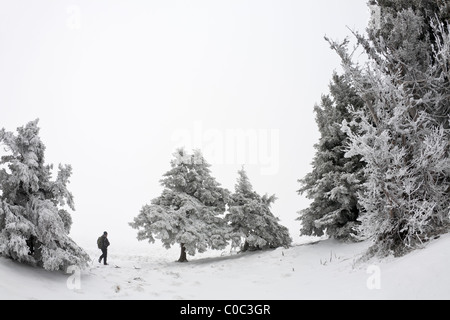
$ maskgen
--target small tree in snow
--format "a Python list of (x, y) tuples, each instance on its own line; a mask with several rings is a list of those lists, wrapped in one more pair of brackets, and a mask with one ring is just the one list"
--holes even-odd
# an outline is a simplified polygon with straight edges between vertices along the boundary
[(221, 249), (225, 248), (229, 239), (229, 229), (223, 217), (226, 209), (226, 203), (230, 193), (225, 189), (221, 188), (219, 183), (210, 174), (209, 165), (203, 157), (200, 151), (195, 151), (191, 156), (183, 149), (179, 149), (174, 153), (175, 158), (171, 162), (171, 169), (166, 173), (161, 181), (164, 190), (160, 196), (152, 200), (150, 205), (145, 205), (138, 216), (129, 225), (138, 230), (138, 240), (148, 239), (152, 244), (156, 238), (161, 240), (164, 246), (168, 249), (177, 242), (182, 250), (178, 262), (187, 262), (186, 254), (195, 255), (196, 251), (203, 252), (208, 248), (215, 249)]
[(88, 255), (68, 236), (72, 222), (69, 212), (62, 208), (66, 205), (74, 211), (74, 204), (72, 194), (68, 191), (66, 186), (72, 170), (70, 165), (60, 166), (55, 182), (51, 180), (52, 165), (44, 165), (44, 155), (45, 147), (39, 137), (38, 119), (17, 130), (17, 135), (11, 132), (6, 132), (3, 128), (0, 132), (0, 144), (4, 147), (7, 154), (0, 158), (0, 254), (18, 261), (40, 266), (49, 270), (64, 269), (70, 265), (86, 266), (90, 259)]
[(287, 228), (279, 224), (279, 219), (273, 215), (270, 209), (271, 204), (276, 200), (275, 194), (269, 197), (267, 194), (262, 197), (255, 192), (244, 169), (238, 171), (239, 176), (235, 188), (235, 193), (231, 195), (229, 206), (229, 212), (226, 219), (230, 221), (232, 229), (234, 246), (238, 245), (241, 238), (244, 239), (243, 251), (250, 250), (258, 250), (270, 248), (285, 247), (289, 247), (292, 241)]

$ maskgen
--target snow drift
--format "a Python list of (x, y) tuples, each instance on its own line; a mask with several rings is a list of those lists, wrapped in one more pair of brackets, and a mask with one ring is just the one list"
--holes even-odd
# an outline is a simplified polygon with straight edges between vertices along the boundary
[(288, 249), (281, 248), (274, 250), (241, 253), (210, 251), (192, 257), (188, 263), (177, 263), (178, 249), (167, 250), (156, 244), (150, 245), (142, 243), (131, 248), (111, 247), (108, 267), (97, 263), (100, 252), (94, 248), (85, 250), (91, 255), (93, 262), (86, 270), (68, 269), (69, 273), (45, 270), (21, 264), (5, 258), (0, 257), (0, 299), (57, 299), (64, 300), (95, 299), (102, 300), (106, 299), (225, 300), (291, 300), (314, 299), (450, 299), (450, 256), (448, 249), (450, 242), (450, 233), (429, 243), (425, 249), (414, 251), (404, 257), (357, 262), (369, 246), (369, 242), (345, 244), (333, 240), (313, 241), (309, 238), (303, 243), (297, 243)]

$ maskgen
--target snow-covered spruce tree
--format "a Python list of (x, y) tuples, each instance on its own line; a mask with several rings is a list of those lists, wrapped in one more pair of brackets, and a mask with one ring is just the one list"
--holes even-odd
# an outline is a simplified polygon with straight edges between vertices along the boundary
[(267, 194), (262, 197), (255, 192), (243, 167), (238, 173), (239, 175), (235, 188), (235, 192), (231, 195), (229, 205), (229, 212), (225, 218), (229, 221), (232, 228), (233, 247), (240, 245), (240, 239), (244, 239), (244, 244), (241, 251), (252, 250), (259, 250), (271, 248), (285, 247), (289, 247), (292, 241), (287, 228), (279, 224), (279, 219), (273, 215), (270, 209), (271, 204), (276, 200), (275, 194), (269, 197)]
[(165, 173), (161, 183), (164, 189), (160, 196), (152, 200), (150, 205), (144, 205), (138, 216), (129, 225), (138, 230), (138, 240), (147, 240), (153, 244), (156, 238), (161, 240), (164, 246), (168, 249), (177, 242), (182, 250), (178, 262), (187, 262), (186, 253), (193, 255), (197, 252), (205, 252), (208, 248), (215, 249), (221, 249), (225, 248), (229, 239), (229, 228), (224, 217), (229, 191), (220, 187), (219, 183), (211, 175), (209, 165), (203, 157), (200, 151), (196, 150), (192, 154), (188, 154), (184, 149), (178, 149), (174, 154), (174, 158), (171, 162), (171, 170)]
[[(359, 42), (365, 50), (370, 60), (382, 68), (382, 72), (392, 76), (401, 75), (402, 85), (410, 90), (416, 98), (426, 95), (430, 89), (430, 82), (439, 81), (441, 86), (435, 88), (440, 90), (439, 94), (445, 97), (449, 84), (445, 76), (441, 77), (441, 71), (448, 69), (445, 58), (441, 57), (435, 60), (435, 55), (444, 54), (445, 36), (448, 32), (448, 25), (450, 17), (450, 3), (446, 1), (416, 0), (370, 0), (371, 5), (378, 6), (377, 23), (368, 27), (366, 36), (354, 33)], [(450, 113), (448, 99), (440, 99), (439, 103), (431, 107), (421, 103), (411, 111), (413, 113), (423, 108), (441, 124), (448, 128), (448, 114)], [(366, 93), (363, 100), (370, 101), (372, 97)], [(434, 72), (433, 79), (429, 78), (429, 71)], [(376, 122), (376, 115), (372, 112), (372, 116)], [(367, 85), (361, 80), (360, 85)]]
[[(355, 64), (347, 49), (347, 43), (330, 43), (341, 57), (346, 76), (364, 102), (365, 108), (355, 112), (355, 117), (361, 120), (342, 124), (351, 139), (347, 156), (360, 155), (366, 164), (364, 171), (366, 178), (365, 187), (358, 197), (365, 212), (362, 217), (361, 233), (373, 237), (375, 242), (369, 251), (369, 255), (403, 254), (435, 236), (448, 231), (450, 224), (450, 125), (450, 38), (448, 21), (439, 19), (448, 4), (444, 2), (413, 1), (409, 6), (406, 1), (390, 1), (391, 6), (382, 6), (379, 28), (367, 28), (368, 36), (357, 35), (359, 41), (367, 51), (368, 63), (362, 66)], [(359, 127), (358, 133), (350, 130), (350, 126)], [(389, 2), (377, 1), (382, 5)], [(434, 15), (430, 8), (435, 10)]]
[(90, 259), (87, 253), (81, 248), (68, 236), (72, 222), (69, 212), (62, 208), (66, 205), (74, 211), (74, 204), (72, 195), (67, 188), (72, 169), (70, 165), (60, 165), (56, 180), (52, 181), (52, 165), (44, 165), (44, 155), (45, 147), (39, 136), (38, 119), (17, 130), (17, 135), (4, 129), (0, 130), (0, 144), (7, 154), (1, 157), (0, 164), (0, 254), (17, 261), (39, 266), (49, 270), (65, 270), (70, 264), (85, 267)]
[(316, 153), (312, 163), (312, 171), (299, 181), (302, 185), (298, 194), (306, 193), (307, 198), (312, 200), (309, 207), (299, 212), (299, 219), (302, 223), (301, 234), (306, 235), (322, 236), (326, 232), (329, 236), (343, 240), (353, 240), (360, 211), (357, 198), (357, 193), (364, 181), (363, 170), (364, 164), (358, 154), (352, 157), (345, 157), (346, 147), (350, 140), (347, 134), (341, 130), (342, 120), (350, 121), (354, 118), (351, 110), (358, 110), (362, 108), (363, 104), (362, 100), (344, 78), (335, 73), (330, 84), (330, 94), (322, 97), (321, 105), (315, 105), (316, 121), (321, 136), (319, 142), (315, 145)]

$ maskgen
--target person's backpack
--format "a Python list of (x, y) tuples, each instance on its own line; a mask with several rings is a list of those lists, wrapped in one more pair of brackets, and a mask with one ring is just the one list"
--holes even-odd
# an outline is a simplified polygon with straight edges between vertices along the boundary
[(100, 236), (97, 241), (97, 245), (99, 249), (102, 249), (103, 241), (102, 240), (102, 236)]

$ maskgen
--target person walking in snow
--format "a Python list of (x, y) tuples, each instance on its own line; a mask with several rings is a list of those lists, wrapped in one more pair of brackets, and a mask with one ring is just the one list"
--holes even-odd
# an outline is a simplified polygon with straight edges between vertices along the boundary
[(110, 244), (108, 238), (107, 240), (108, 233), (105, 231), (102, 236), (98, 238), (97, 245), (98, 243), (98, 248), (101, 249), (102, 253), (103, 254), (99, 257), (98, 261), (100, 264), (103, 258), (104, 261), (104, 265), (108, 265), (107, 260), (107, 249)]

